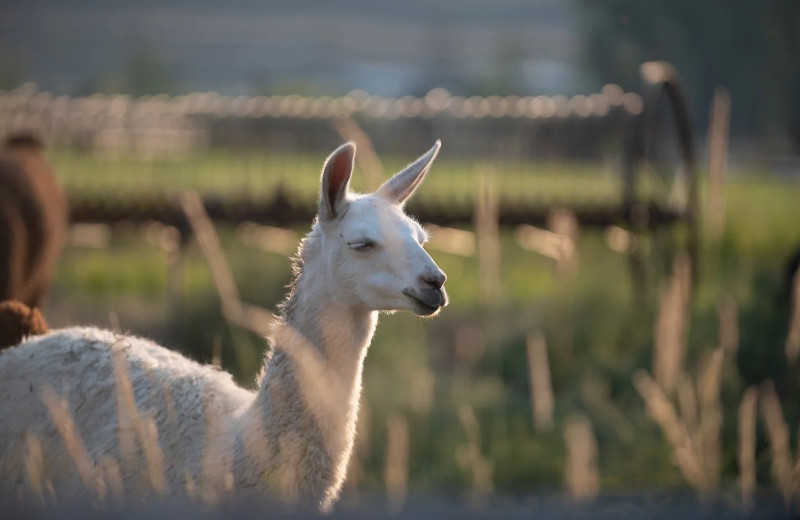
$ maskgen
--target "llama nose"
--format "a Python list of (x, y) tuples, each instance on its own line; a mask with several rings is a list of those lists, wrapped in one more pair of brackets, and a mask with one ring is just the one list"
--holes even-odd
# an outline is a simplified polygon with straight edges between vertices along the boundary
[(421, 282), (435, 289), (440, 289), (446, 281), (446, 274), (440, 270), (424, 274), (420, 278)]

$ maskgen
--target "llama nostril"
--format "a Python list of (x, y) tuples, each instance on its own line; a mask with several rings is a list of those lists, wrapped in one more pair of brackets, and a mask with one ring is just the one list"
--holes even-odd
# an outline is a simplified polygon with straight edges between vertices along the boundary
[(431, 273), (421, 276), (421, 281), (435, 289), (440, 289), (443, 285), (446, 280), (446, 276), (441, 270), (435, 273)]

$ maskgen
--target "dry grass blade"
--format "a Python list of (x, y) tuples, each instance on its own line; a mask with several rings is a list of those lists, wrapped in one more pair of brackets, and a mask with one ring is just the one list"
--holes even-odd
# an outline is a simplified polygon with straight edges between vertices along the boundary
[(278, 476), (281, 493), (281, 498), (285, 503), (292, 504), (296, 503), (300, 499), (299, 490), (299, 469), (302, 462), (300, 456), (302, 444), (295, 434), (291, 433), (281, 437), (279, 440), (280, 459), (279, 474)]
[(142, 439), (149, 479), (154, 490), (158, 496), (162, 497), (166, 495), (168, 488), (164, 466), (164, 457), (159, 440), (157, 428), (155, 421), (152, 417), (145, 417), (141, 419)]
[(214, 396), (204, 392), (203, 399), (203, 410), (206, 422), (205, 435), (199, 480), (197, 484), (199, 497), (203, 503), (210, 505), (218, 504), (233, 491), (232, 466), (232, 459), (234, 434), (229, 423), (223, 420), (213, 402)]
[(476, 234), (470, 231), (447, 227), (443, 227), (429, 224), (425, 227), (430, 232), (431, 238), (428, 246), (450, 254), (465, 257), (474, 257), (476, 253)]
[(477, 234), (480, 290), (484, 301), (488, 304), (497, 303), (501, 296), (500, 270), (501, 256), (499, 240), (498, 205), (498, 198), (496, 188), (494, 184), (494, 170), (488, 165), (479, 165), (476, 171), (476, 190), (474, 220), (474, 226)]
[(362, 394), (358, 410), (358, 419), (356, 426), (357, 430), (354, 449), (351, 452), (349, 461), (347, 465), (347, 477), (344, 483), (344, 491), (347, 493), (357, 493), (360, 487), (361, 481), (365, 475), (365, 465), (363, 461), (369, 456), (370, 450), (371, 431), (370, 424), (370, 407), (364, 395)]
[(789, 326), (789, 330), (785, 345), (786, 356), (790, 363), (796, 362), (800, 353), (800, 269), (798, 269), (793, 278), (791, 303), (792, 312)]
[(733, 353), (738, 349), (739, 341), (739, 318), (736, 300), (730, 296), (726, 296), (720, 300), (717, 307), (719, 326), (719, 345), (726, 353)]
[(212, 222), (207, 213), (200, 197), (196, 192), (187, 192), (181, 195), (181, 205), (211, 270), (213, 280), (222, 305), (223, 314), (229, 322), (263, 336), (269, 333), (273, 315), (267, 311), (253, 306), (243, 304), (231, 269), (220, 243)]
[(110, 490), (113, 503), (116, 507), (120, 508), (124, 505), (125, 499), (124, 486), (120, 467), (118, 463), (113, 457), (104, 456), (99, 459), (98, 467), (102, 474)]
[(707, 481), (697, 449), (690, 434), (685, 425), (679, 418), (674, 407), (654, 379), (644, 371), (639, 371), (634, 377), (634, 385), (645, 402), (649, 414), (661, 428), (673, 449), (675, 461), (689, 484), (701, 491), (707, 489)]
[(722, 348), (717, 348), (712, 352), (698, 377), (698, 386), (697, 393), (700, 403), (700, 418), (697, 442), (702, 459), (704, 471), (709, 489), (717, 489), (719, 480), (722, 449), (720, 443), (722, 420), (722, 407), (720, 401), (721, 375), (724, 357), (724, 352)]
[(597, 460), (598, 451), (597, 442), (590, 421), (585, 416), (574, 416), (567, 420), (564, 432), (564, 436), (567, 449), (567, 461), (565, 471), (566, 484), (570, 495), (575, 501), (586, 501), (594, 499), (599, 491), (600, 481)]
[(435, 384), (434, 375), (428, 367), (419, 367), (412, 372), (411, 377), (411, 404), (413, 409), (417, 412), (426, 414), (430, 412), (433, 406), (434, 398), (434, 390)]
[(122, 331), (118, 315), (115, 311), (109, 311), (108, 315), (109, 321), (109, 326), (111, 330), (117, 333), (121, 333)]
[(709, 228), (713, 236), (718, 237), (724, 228), (725, 216), (725, 182), (727, 174), (728, 160), (729, 127), (731, 104), (730, 95), (725, 87), (718, 87), (714, 93), (710, 115), (708, 135), (709, 151), (709, 191), (708, 208)]
[(742, 503), (745, 510), (750, 510), (754, 504), (754, 496), (756, 488), (756, 413), (758, 393), (757, 387), (751, 386), (744, 392), (738, 414), (738, 423), (739, 441), (738, 448), (739, 470), (739, 483)]
[(401, 509), (406, 499), (408, 487), (409, 441), (408, 423), (403, 416), (395, 414), (389, 417), (387, 424), (387, 436), (384, 477), (390, 511), (397, 511)]
[(528, 335), (527, 342), (528, 366), (529, 372), (532, 409), (534, 425), (537, 431), (549, 431), (553, 426), (553, 419), (555, 400), (552, 385), (546, 342), (544, 335), (541, 331), (534, 331)]
[(678, 375), (677, 394), (678, 404), (682, 420), (691, 437), (699, 430), (700, 416), (700, 409), (697, 402), (697, 397), (692, 379), (687, 373), (684, 372)]
[(569, 237), (558, 233), (526, 224), (521, 224), (515, 228), (515, 237), (518, 244), (523, 248), (540, 254), (556, 260), (558, 266), (573, 255), (574, 246)]
[[(274, 344), (279, 344), (282, 348), (294, 361), (295, 373), (298, 385), (307, 405), (317, 424), (335, 425), (322, 430), (327, 446), (335, 446), (340, 450), (342, 440), (337, 436), (329, 434), (329, 430), (334, 431), (348, 419), (338, 412), (341, 403), (348, 401), (356, 389), (346, 387), (336, 373), (322, 354), (300, 331), (283, 322), (279, 322), (272, 330), (271, 337)], [(327, 327), (322, 331), (326, 344), (330, 335), (335, 335), (338, 331), (333, 327)], [(334, 323), (334, 321), (321, 320), (321, 323)]]
[(363, 173), (365, 180), (365, 184), (368, 191), (375, 191), (380, 185), (385, 176), (382, 164), (375, 151), (370, 138), (361, 128), (353, 118), (349, 117), (342, 117), (334, 120), (334, 128), (343, 140), (355, 142), (358, 150), (356, 160)]
[(492, 481), (493, 466), (491, 461), (481, 455), (481, 436), (479, 424), (472, 408), (467, 405), (461, 405), (458, 410), (458, 415), (467, 438), (467, 443), (459, 447), (456, 452), (456, 461), (462, 468), (472, 471), (471, 499), (477, 503), (482, 503), (491, 493), (493, 488)]
[(67, 402), (59, 396), (52, 387), (45, 385), (40, 392), (41, 397), (55, 426), (65, 445), (67, 452), (74, 463), (81, 479), (89, 494), (101, 503), (105, 500), (105, 486), (101, 478), (96, 474), (92, 460), (77, 430), (73, 419), (69, 411)]
[(605, 233), (605, 241), (609, 248), (619, 253), (630, 254), (634, 252), (637, 245), (637, 239), (635, 234), (621, 227), (612, 225), (607, 227)]
[(684, 370), (686, 343), (686, 337), (688, 326), (688, 312), (691, 278), (690, 261), (687, 255), (678, 255), (673, 262), (673, 272), (668, 287), (662, 290), (655, 332), (655, 346), (653, 360), (653, 372), (659, 385), (670, 396), (675, 388), (678, 375)]
[(211, 365), (219, 369), (223, 368), (222, 367), (222, 341), (220, 336), (217, 334), (215, 334), (212, 343), (212, 348)]
[(557, 261), (557, 269), (560, 274), (576, 274), (578, 267), (577, 242), (578, 240), (579, 227), (577, 218), (573, 212), (567, 209), (561, 208), (550, 212), (548, 216), (548, 228), (558, 236), (566, 238), (562, 241), (561, 252)]
[(132, 469), (138, 466), (134, 441), (138, 440), (144, 456), (146, 474), (152, 490), (159, 496), (164, 496), (167, 491), (166, 479), (163, 458), (154, 421), (150, 418), (143, 418), (139, 415), (132, 387), (126, 366), (123, 351), (116, 348), (113, 352), (114, 358), (114, 370), (116, 381), (117, 404), (118, 408), (118, 422), (121, 458), (123, 469), (128, 468)]
[(237, 229), (236, 233), (238, 238), (244, 244), (268, 252), (283, 256), (293, 254), (297, 249), (298, 244), (300, 240), (296, 233), (290, 230), (281, 228), (258, 224), (251, 222), (247, 222), (240, 225)]
[(25, 433), (26, 449), (24, 462), (27, 485), (33, 493), (40, 504), (44, 503), (44, 483), (42, 447), (38, 437), (30, 433)]
[(201, 198), (196, 192), (187, 192), (181, 195), (181, 205), (208, 263), (211, 270), (214, 283), (226, 314), (231, 313), (242, 314), (237, 304), (240, 300), (239, 292), (229, 265), (224, 255), (212, 222), (206, 211)]
[(762, 385), (760, 394), (762, 407), (762, 413), (770, 446), (772, 465), (772, 473), (785, 504), (788, 506), (792, 503), (794, 491), (792, 455), (791, 456), (789, 429), (784, 417), (781, 405), (773, 384), (769, 382)]

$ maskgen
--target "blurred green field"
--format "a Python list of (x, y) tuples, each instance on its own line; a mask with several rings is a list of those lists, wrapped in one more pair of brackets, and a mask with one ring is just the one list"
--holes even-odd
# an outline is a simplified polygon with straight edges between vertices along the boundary
[[(213, 193), (221, 198), (246, 195), (255, 199), (269, 198), (279, 186), (290, 195), (305, 200), (314, 200), (318, 194), (319, 173), (327, 152), (318, 155), (268, 151), (242, 150), (238, 151), (216, 150), (172, 158), (145, 160), (131, 156), (113, 157), (72, 149), (53, 149), (49, 154), (66, 189), (73, 193), (84, 195), (171, 195), (191, 188), (204, 193)], [(544, 162), (534, 164), (513, 159), (476, 163), (445, 156), (438, 158), (433, 170), (436, 174), (426, 179), (426, 188), (417, 195), (421, 200), (443, 200), (454, 203), (471, 200), (475, 187), (475, 174), (489, 170), (502, 188), (502, 195), (508, 202), (537, 200), (558, 201), (619, 201), (619, 166), (610, 164), (603, 167), (583, 162)], [(415, 157), (393, 158), (383, 158), (386, 174), (397, 171)], [(365, 191), (365, 180), (357, 165), (352, 184), (355, 190)]]
[[(631, 381), (636, 369), (650, 368), (656, 299), (638, 300), (630, 277), (627, 257), (608, 248), (603, 230), (582, 229), (578, 245), (578, 269), (572, 274), (558, 272), (552, 260), (517, 246), (511, 229), (501, 232), (501, 303), (489, 307), (479, 290), (477, 260), (432, 250), (432, 256), (447, 274), (451, 305), (436, 319), (423, 321), (402, 313), (383, 317), (367, 359), (357, 448), (345, 494), (382, 490), (388, 418), (402, 416), (409, 426), (409, 484), (411, 492), (467, 492), (473, 484), (473, 466), (464, 458), (469, 444), (458, 410), (470, 406), (479, 421), (481, 457), (489, 464), (492, 485), (497, 494), (563, 490), (565, 455), (563, 426), (576, 413), (587, 415), (597, 436), (602, 492), (687, 488), (660, 431), (648, 417)], [(691, 313), (688, 367), (692, 368), (717, 341), (717, 302), (728, 294), (738, 303), (741, 344), (736, 357), (725, 362), (723, 391), (723, 490), (734, 490), (736, 474), (736, 410), (744, 388), (770, 377), (776, 381), (792, 431), (796, 431), (800, 409), (800, 379), (782, 354), (790, 311), (784, 265), (800, 245), (800, 184), (752, 174), (735, 178), (728, 183), (726, 232), (717, 240), (704, 233), (699, 280)], [(221, 342), (223, 366), (249, 387), (263, 355), (264, 341), (225, 324), (206, 264), (195, 243), (189, 245), (179, 266), (169, 264), (166, 253), (143, 241), (139, 229), (121, 227), (114, 231), (109, 248), (66, 248), (47, 310), (52, 326), (88, 322), (103, 326), (117, 320), (123, 330), (152, 337), (203, 361), (210, 361), (214, 342)], [(102, 159), (82, 153), (55, 150), (51, 158), (71, 193), (134, 194), (191, 188), (223, 194), (266, 195), (280, 183), (303, 197), (315, 197), (321, 157), (213, 153), (186, 160), (139, 161)], [(615, 200), (619, 180), (612, 167), (568, 164), (534, 165), (508, 162), (491, 165), (499, 175), (497, 187), (510, 200)], [(218, 230), (245, 301), (272, 309), (281, 299), (291, 275), (289, 258), (243, 246), (232, 227)], [(533, 431), (525, 341), (530, 331), (541, 329), (547, 338), (556, 401), (555, 428), (546, 434)], [(437, 164), (418, 196), (455, 200), (471, 198), (475, 165), (448, 159)], [(759, 483), (769, 485), (769, 459), (765, 443), (759, 442)]]

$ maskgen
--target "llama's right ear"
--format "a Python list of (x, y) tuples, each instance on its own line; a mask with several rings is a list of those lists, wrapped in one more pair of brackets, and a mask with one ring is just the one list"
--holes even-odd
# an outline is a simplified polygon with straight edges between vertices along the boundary
[(344, 206), (353, 169), (355, 150), (354, 142), (348, 142), (339, 147), (326, 159), (321, 176), (321, 189), (318, 213), (320, 220), (333, 220), (343, 213)]

